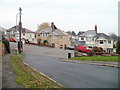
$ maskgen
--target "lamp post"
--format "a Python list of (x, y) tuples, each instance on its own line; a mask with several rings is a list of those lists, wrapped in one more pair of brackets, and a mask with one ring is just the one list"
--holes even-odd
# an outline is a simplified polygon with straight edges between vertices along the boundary
[(21, 19), (21, 15), (22, 13), (21, 12), (22, 10), (20, 6), (19, 11), (20, 11), (19, 16), (19, 36), (18, 49), (19, 53), (23, 52), (23, 47), (22, 49), (23, 44), (22, 46), (21, 35), (22, 26)]

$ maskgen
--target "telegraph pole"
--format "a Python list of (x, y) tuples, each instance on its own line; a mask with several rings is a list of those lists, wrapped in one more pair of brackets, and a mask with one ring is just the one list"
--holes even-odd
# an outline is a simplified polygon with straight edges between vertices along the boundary
[(22, 44), (21, 37), (22, 26), (21, 17), (22, 12), (21, 14), (21, 12), (22, 10), (20, 6), (19, 11), (20, 11), (19, 16), (19, 36), (18, 49), (19, 53), (23, 52)]
[(22, 13), (21, 12), (22, 10), (20, 6), (19, 11), (20, 11), (19, 16), (19, 40), (21, 43), (21, 32), (22, 26), (21, 19), (21, 15)]

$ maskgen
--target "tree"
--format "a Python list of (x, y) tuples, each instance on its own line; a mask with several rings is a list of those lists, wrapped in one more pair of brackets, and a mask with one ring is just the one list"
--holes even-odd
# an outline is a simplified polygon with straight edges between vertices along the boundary
[(49, 23), (43, 23), (38, 26), (38, 30), (36, 31), (39, 31), (48, 27), (50, 27)]
[(72, 35), (75, 36), (77, 34), (73, 31), (72, 30)]
[(112, 33), (110, 33), (109, 36), (110, 37), (113, 39), (114, 39), (114, 41), (118, 40), (118, 36), (116, 34)]
[(120, 54), (120, 40), (118, 40), (116, 47), (116, 53), (119, 54)]

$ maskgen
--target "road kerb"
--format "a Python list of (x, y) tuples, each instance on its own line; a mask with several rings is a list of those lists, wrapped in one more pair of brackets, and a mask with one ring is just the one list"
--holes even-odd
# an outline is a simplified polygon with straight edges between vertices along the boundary
[(63, 85), (57, 82), (43, 73), (41, 72), (40, 72), (25, 62), (23, 62), (24, 64), (28, 66), (34, 70), (38, 72), (49, 79), (50, 80), (51, 80), (61, 86), (64, 87)]
[(120, 66), (118, 65), (105, 64), (97, 63), (85, 62), (75, 61), (77, 60), (73, 61), (69, 60), (64, 60), (67, 62), (78, 63), (85, 64), (89, 64), (102, 66), (115, 67), (120, 68)]

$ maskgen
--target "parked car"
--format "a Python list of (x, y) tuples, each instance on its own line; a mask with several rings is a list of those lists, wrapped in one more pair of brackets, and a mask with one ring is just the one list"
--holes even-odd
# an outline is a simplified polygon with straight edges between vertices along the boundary
[(80, 44), (77, 48), (78, 51), (81, 52), (85, 52), (86, 53), (92, 50), (92, 49), (87, 46), (81, 46)]
[(74, 46), (71, 46), (67, 49), (74, 50)]
[(16, 42), (14, 38), (10, 38), (9, 41), (12, 42)]

